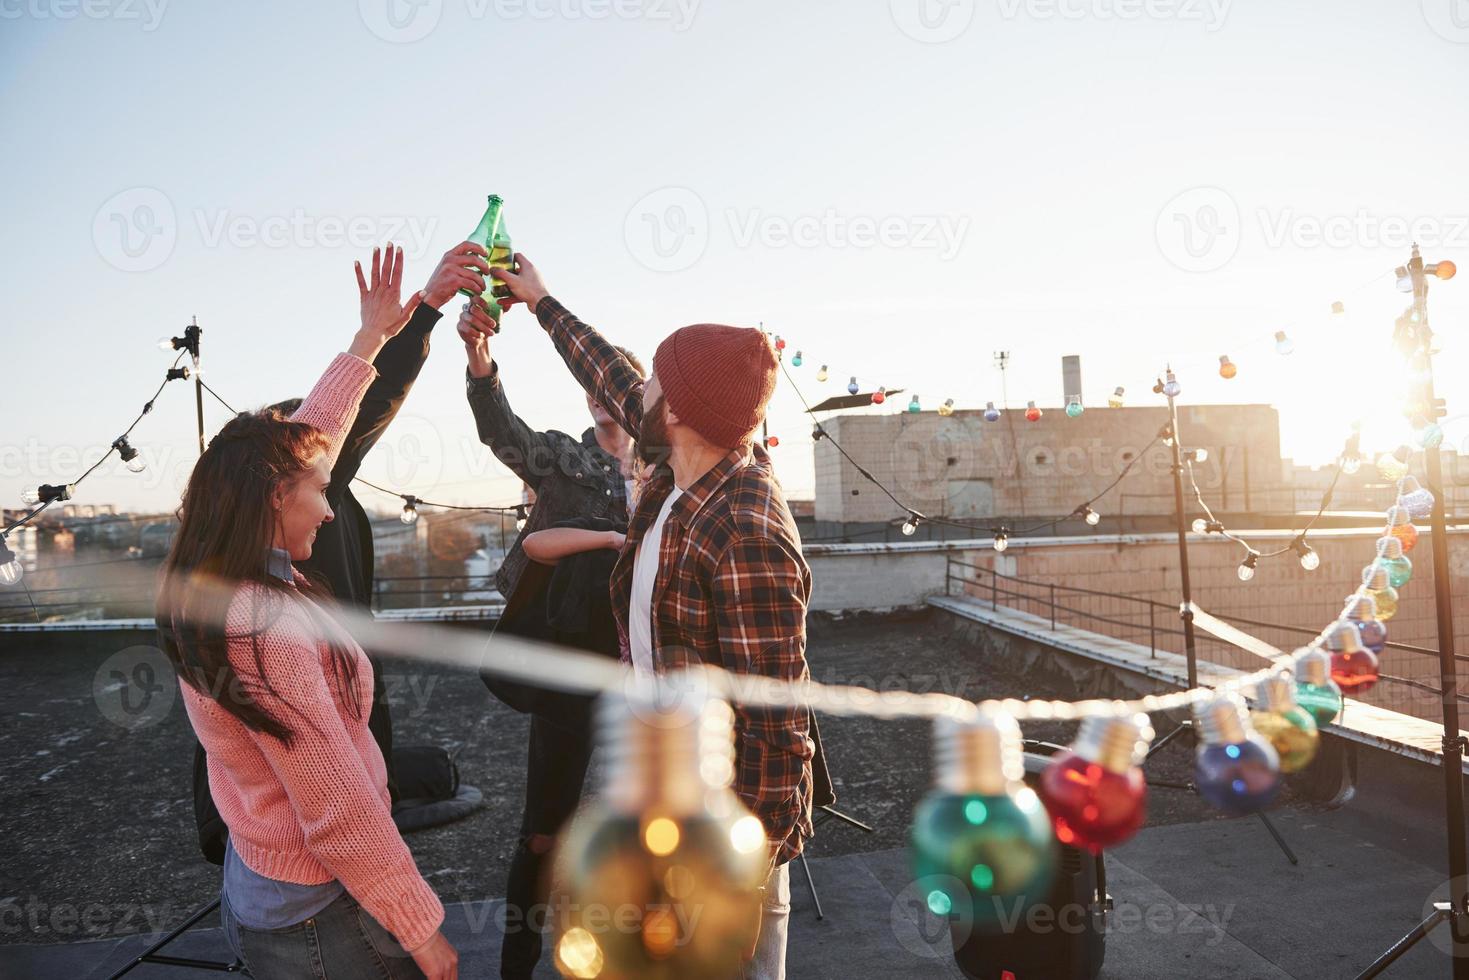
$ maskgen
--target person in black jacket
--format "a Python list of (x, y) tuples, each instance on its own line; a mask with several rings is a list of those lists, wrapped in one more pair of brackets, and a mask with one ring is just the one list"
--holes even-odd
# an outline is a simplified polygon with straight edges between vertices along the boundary
[[(365, 609), (371, 606), (375, 560), (371, 524), (366, 513), (349, 488), (363, 461), (393, 420), (413, 386), (428, 355), (430, 333), (442, 315), (440, 310), (461, 288), (483, 293), (490, 270), (485, 249), (466, 240), (444, 254), (425, 287), (423, 300), (405, 328), (383, 347), (372, 364), (378, 374), (363, 399), (331, 475), (326, 498), (336, 517), (320, 527), (311, 558), (295, 565), (306, 575), (328, 585), (337, 602)], [(201, 846), (207, 859), (222, 864), (226, 831), (209, 794), (206, 754), (196, 742), (194, 762), (194, 801)], [(368, 726), (383, 755), (392, 801), (399, 797), (393, 770), (392, 727), (380, 660), (368, 650), (375, 680)], [(289, 414), (299, 402), (299, 398), (273, 406)]]

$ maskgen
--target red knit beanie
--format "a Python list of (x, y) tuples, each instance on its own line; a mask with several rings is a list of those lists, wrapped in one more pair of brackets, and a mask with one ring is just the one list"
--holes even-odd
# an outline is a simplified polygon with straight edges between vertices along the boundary
[(761, 330), (713, 324), (698, 324), (677, 329), (658, 346), (652, 364), (667, 404), (680, 421), (717, 447), (732, 448), (749, 439), (760, 424), (775, 387), (777, 366), (774, 348)]

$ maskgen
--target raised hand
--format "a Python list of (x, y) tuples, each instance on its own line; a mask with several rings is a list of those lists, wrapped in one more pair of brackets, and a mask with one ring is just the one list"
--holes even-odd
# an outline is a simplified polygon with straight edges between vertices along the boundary
[(489, 337), (498, 331), (499, 327), (486, 311), (479, 298), (464, 304), (457, 325), (459, 335), (465, 344), (469, 372), (472, 377), (483, 378), (490, 374), (492, 363), (489, 350)]
[(486, 278), (491, 272), (487, 253), (483, 247), (470, 241), (464, 241), (446, 252), (435, 269), (423, 291), (425, 302), (437, 310), (449, 301), (458, 290), (467, 289), (478, 295), (484, 292), (486, 285)]
[(386, 251), (375, 247), (370, 265), (370, 280), (365, 277), (360, 263), (354, 263), (359, 289), (361, 317), (361, 326), (351, 352), (362, 357), (359, 347), (371, 351), (371, 356), (363, 358), (371, 361), (383, 344), (401, 331), (423, 298), (423, 292), (415, 292), (405, 303), (400, 301), (402, 273), (404, 260), (401, 248), (389, 245)]
[(510, 295), (510, 299), (501, 301), (502, 308), (508, 309), (516, 303), (524, 303), (533, 313), (540, 302), (548, 293), (535, 266), (521, 253), (516, 253), (514, 257), (514, 269), (495, 269), (494, 278), (503, 283)]

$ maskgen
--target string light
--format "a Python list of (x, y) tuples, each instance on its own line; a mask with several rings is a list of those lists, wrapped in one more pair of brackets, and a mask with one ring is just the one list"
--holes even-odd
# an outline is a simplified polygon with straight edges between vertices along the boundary
[(4, 536), (0, 534), (0, 585), (11, 586), (17, 584), (23, 576), (24, 572), (23, 564), (9, 547)]
[(1419, 540), (1419, 533), (1411, 521), (1411, 517), (1406, 508), (1395, 504), (1387, 513), (1388, 533), (1397, 538), (1402, 544), (1403, 552), (1410, 552)]
[(771, 435), (766, 438), (765, 443), (768, 448), (777, 448), (780, 444), (779, 436)]
[(878, 405), (883, 404), (886, 398), (886, 391), (885, 387), (880, 387), (872, 394), (871, 399), (872, 403)]
[(774, 347), (776, 351), (783, 351), (787, 345), (785, 340), (778, 335), (776, 335), (774, 342)]
[(1162, 394), (1169, 398), (1177, 398), (1181, 393), (1181, 386), (1177, 381), (1174, 372), (1169, 368), (1165, 373), (1165, 380), (1162, 386)]
[(1079, 394), (1072, 394), (1069, 399), (1065, 410), (1066, 414), (1069, 418), (1076, 418), (1082, 415), (1084, 411), (1084, 407)]
[(1251, 550), (1247, 552), (1245, 557), (1237, 569), (1237, 576), (1241, 582), (1249, 582), (1254, 578), (1259, 557), (1258, 553)]
[(1221, 377), (1227, 380), (1235, 378), (1237, 374), (1237, 366), (1231, 362), (1227, 355), (1220, 356), (1220, 364), (1219, 373)]
[(1000, 419), (1001, 415), (1000, 411), (996, 408), (993, 401), (989, 401), (984, 412), (983, 417), (986, 422), (996, 422)]
[(1421, 486), (1418, 480), (1409, 474), (1399, 479), (1397, 487), (1398, 491), (1396, 506), (1405, 509), (1411, 518), (1424, 519), (1430, 516), (1434, 503), (1434, 497), (1432, 493)]
[(1231, 691), (1219, 694), (1203, 706), (1198, 713), (1198, 727), (1201, 736), (1195, 756), (1194, 781), (1201, 796), (1214, 807), (1230, 815), (1246, 815), (1262, 809), (1273, 800), (1279, 789), (1279, 758), (1271, 744), (1252, 730), (1244, 701), (1238, 694)]
[(859, 387), (855, 376), (852, 376), (847, 387), (849, 394), (855, 395), (859, 392)]
[(1348, 599), (1348, 603), (1343, 613), (1343, 617), (1357, 625), (1360, 641), (1374, 654), (1380, 655), (1385, 647), (1388, 633), (1387, 628), (1377, 617), (1375, 601), (1372, 596), (1364, 594), (1355, 594)]
[(1407, 463), (1408, 453), (1406, 447), (1402, 447), (1392, 452), (1383, 452), (1376, 458), (1376, 466), (1380, 475), (1384, 480), (1397, 481), (1406, 476), (1409, 468)]
[(404, 505), (399, 520), (406, 525), (411, 525), (417, 522), (419, 515), (417, 508), (418, 499), (410, 494), (403, 497)]
[(812, 433), (812, 438), (814, 442), (818, 442), (827, 436), (820, 423), (814, 425)]
[(916, 532), (917, 527), (921, 520), (921, 515), (915, 512), (910, 512), (909, 516), (903, 523), (901, 527), (902, 534), (906, 536), (911, 536)]
[(1386, 569), (1388, 573), (1389, 584), (1394, 588), (1400, 588), (1408, 583), (1412, 576), (1412, 563), (1403, 553), (1401, 541), (1396, 536), (1388, 535), (1378, 539), (1376, 543), (1376, 564)]
[(1011, 715), (982, 712), (969, 719), (942, 717), (934, 721), (936, 786), (916, 807), (911, 832), (913, 875), (927, 889), (924, 898), (930, 912), (943, 917), (971, 910), (976, 921), (993, 921), (1005, 910), (1020, 910), (1045, 898), (1054, 870), (1056, 851), (1050, 818), (1036, 793), (1023, 784), (1025, 771), (1020, 728)]
[(133, 473), (142, 473), (146, 468), (146, 462), (135, 447), (131, 446), (125, 434), (113, 442), (112, 447), (116, 451), (128, 470)]
[(1319, 727), (1328, 724), (1340, 714), (1343, 704), (1342, 690), (1330, 677), (1330, 656), (1321, 650), (1308, 648), (1297, 652), (1294, 658), (1296, 678), (1296, 700), (1299, 705), (1309, 711)]
[(1080, 517), (1087, 525), (1095, 527), (1100, 523), (1101, 515), (1089, 505), (1083, 504), (1075, 511), (1073, 516)]
[(1341, 619), (1334, 623), (1326, 633), (1325, 646), (1331, 655), (1331, 677), (1345, 694), (1357, 696), (1371, 689), (1379, 679), (1378, 657), (1363, 645), (1357, 624), (1349, 620)]
[(28, 488), (22, 491), (21, 500), (26, 506), (48, 505), (52, 503), (70, 500), (74, 491), (75, 484), (52, 485), (44, 484), (36, 488)]
[(818, 371), (816, 375), (816, 380), (819, 382), (823, 382), (827, 381), (829, 376), (828, 371), (828, 365), (823, 364)]
[(950, 398), (945, 400), (943, 404), (936, 410), (941, 417), (951, 417), (954, 413), (954, 399)]
[(1284, 356), (1290, 355), (1294, 350), (1294, 343), (1288, 336), (1284, 330), (1274, 332), (1275, 348), (1277, 354)]
[(1318, 728), (1312, 714), (1298, 704), (1295, 695), (1295, 686), (1286, 672), (1278, 672), (1260, 682), (1258, 690), (1263, 706), (1251, 712), (1251, 720), (1257, 732), (1270, 742), (1278, 757), (1279, 771), (1286, 774), (1298, 772), (1306, 768), (1315, 756), (1319, 742)]
[(803, 362), (802, 352), (799, 349), (794, 355), (791, 362), (793, 367), (800, 367)]
[(1399, 596), (1395, 588), (1390, 585), (1388, 570), (1374, 563), (1363, 568), (1362, 579), (1364, 593), (1374, 599), (1376, 618), (1384, 623), (1391, 620), (1397, 612)]
[(1108, 404), (1110, 408), (1122, 408), (1124, 404), (1124, 386), (1117, 386), (1108, 400)]
[(515, 505), (515, 525), (517, 533), (523, 531), (528, 521), (527, 507), (523, 504)]
[(1024, 416), (1027, 421), (1034, 422), (1039, 420), (1042, 416), (1042, 410), (1037, 407), (1034, 401), (1029, 401)]
[(1008, 533), (1004, 527), (995, 530), (992, 545), (994, 551), (1001, 553), (1005, 552), (1009, 546)]
[(915, 414), (921, 411), (920, 403), (918, 395), (914, 394), (910, 400), (907, 411)]
[(1305, 571), (1314, 571), (1320, 566), (1320, 556), (1306, 541), (1303, 535), (1292, 541), (1292, 548), (1298, 556), (1300, 565)]
[(1137, 713), (1117, 717), (1093, 716), (1084, 719), (1071, 748), (1053, 758), (1040, 777), (1039, 794), (1051, 816), (1057, 841), (1095, 853), (1130, 839), (1145, 822), (1147, 786), (1141, 767), (1154, 733), (1147, 714)]

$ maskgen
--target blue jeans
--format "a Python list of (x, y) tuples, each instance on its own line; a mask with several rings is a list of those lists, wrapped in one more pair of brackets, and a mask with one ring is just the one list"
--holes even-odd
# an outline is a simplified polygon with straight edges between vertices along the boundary
[(243, 926), (238, 921), (225, 898), (221, 905), (221, 918), (227, 943), (255, 980), (356, 980), (370, 978), (377, 980), (421, 980), (424, 976), (406, 950), (346, 892), (316, 915), (294, 925), (278, 929), (258, 930)]
[(790, 865), (786, 862), (774, 870), (766, 881), (765, 886), (760, 932), (752, 960), (743, 966), (743, 980), (785, 980), (785, 966), (791, 898), (789, 873)]

